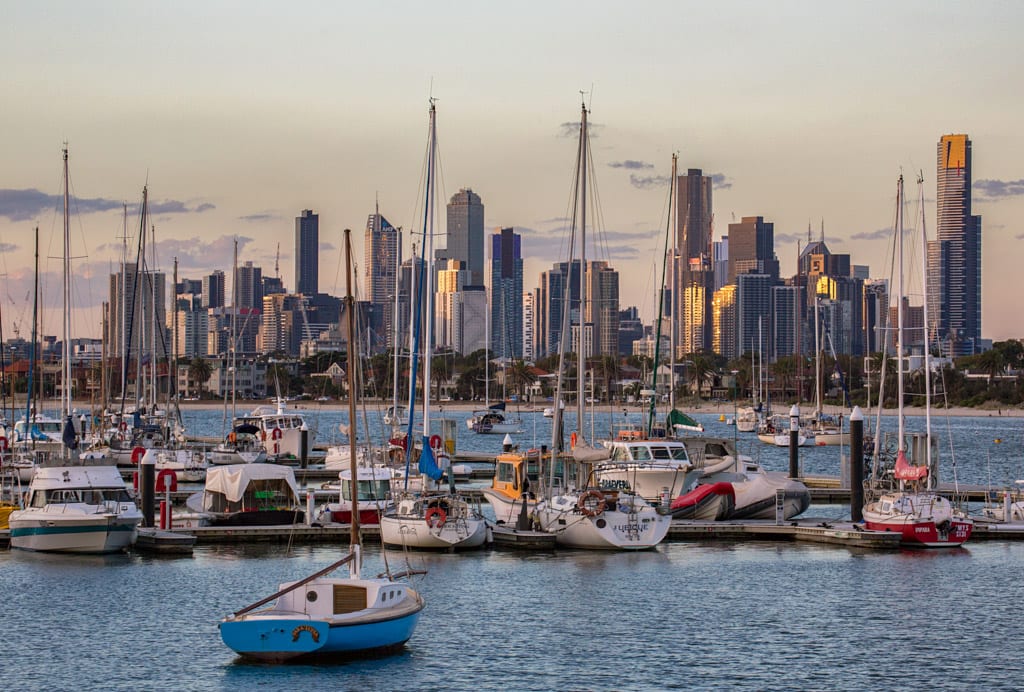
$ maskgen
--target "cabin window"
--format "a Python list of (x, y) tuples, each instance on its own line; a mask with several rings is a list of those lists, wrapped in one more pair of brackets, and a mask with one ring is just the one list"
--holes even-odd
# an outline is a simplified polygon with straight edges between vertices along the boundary
[(688, 456), (685, 448), (680, 446), (671, 448), (671, 456), (674, 460), (683, 461), (688, 461)]
[(645, 446), (639, 446), (633, 448), (633, 456), (635, 460), (643, 461), (650, 460), (651, 456), (650, 449)]
[(497, 477), (498, 481), (504, 483), (513, 483), (515, 475), (514, 465), (509, 463), (499, 463)]
[(318, 594), (315, 590), (307, 591), (306, 597), (307, 601), (311, 602), (315, 602), (318, 598)]
[(612, 449), (611, 459), (614, 461), (624, 461), (629, 460), (629, 455), (627, 449), (623, 447), (617, 446)]
[(654, 459), (670, 459), (671, 457), (669, 451), (667, 447), (656, 446), (651, 448), (652, 454)]

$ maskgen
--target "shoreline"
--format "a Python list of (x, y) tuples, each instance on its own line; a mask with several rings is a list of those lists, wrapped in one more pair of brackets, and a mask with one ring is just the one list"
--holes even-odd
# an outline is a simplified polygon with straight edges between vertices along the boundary
[[(932, 408), (933, 417), (948, 415), (963, 417), (1024, 418), (1024, 407), (986, 408), (952, 407), (948, 409)], [(677, 408), (688, 414), (705, 414), (728, 415), (734, 413), (736, 407), (730, 402), (702, 402), (697, 405), (678, 404)], [(348, 403), (344, 400), (333, 400), (329, 402), (305, 401), (289, 401), (285, 410), (311, 411), (347, 411)], [(449, 401), (440, 403), (435, 410), (444, 411), (456, 411), (470, 413), (484, 408), (482, 402)], [(184, 410), (221, 410), (224, 406), (223, 402), (214, 400), (201, 401), (182, 401), (179, 406)], [(551, 402), (543, 402), (535, 406), (531, 404), (506, 404), (507, 411), (528, 414), (541, 412)], [(250, 412), (254, 407), (274, 405), (272, 401), (248, 401), (236, 405), (236, 409), (240, 414)], [(601, 404), (591, 406), (597, 411), (620, 411), (626, 407), (631, 413), (643, 410), (634, 404), (629, 406)], [(381, 409), (391, 404), (386, 400), (368, 400), (363, 403), (366, 407)], [(924, 407), (904, 407), (906, 416), (925, 416)], [(834, 415), (843, 413), (844, 417), (850, 414), (833, 406), (826, 406), (823, 412)], [(885, 408), (882, 415), (896, 415), (896, 408)], [(80, 411), (88, 409), (88, 402), (83, 402), (75, 407)], [(875, 414), (876, 409), (864, 410), (865, 419)], [(800, 408), (804, 414), (814, 407), (806, 405)]]

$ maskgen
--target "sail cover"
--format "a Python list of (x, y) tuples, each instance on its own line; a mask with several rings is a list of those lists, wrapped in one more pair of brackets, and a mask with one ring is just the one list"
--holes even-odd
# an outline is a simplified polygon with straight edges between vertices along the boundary
[(898, 452), (894, 473), (895, 477), (899, 480), (919, 480), (928, 476), (928, 467), (924, 465), (918, 466), (912, 466), (908, 463), (904, 450)]

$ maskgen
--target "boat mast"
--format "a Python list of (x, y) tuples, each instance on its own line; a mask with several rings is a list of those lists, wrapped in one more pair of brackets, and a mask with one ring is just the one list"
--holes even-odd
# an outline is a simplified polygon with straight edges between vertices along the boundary
[[(666, 250), (663, 259), (661, 287), (659, 294), (654, 351), (654, 366), (652, 376), (652, 390), (656, 393), (651, 398), (648, 408), (648, 419), (646, 427), (646, 433), (649, 437), (652, 432), (656, 410), (657, 374), (657, 368), (660, 357), (661, 336), (664, 318), (666, 262), (672, 261), (672, 287), (670, 292), (672, 303), (670, 311), (670, 346), (674, 358), (676, 322), (675, 304), (676, 290), (676, 244), (675, 235), (672, 231), (672, 203), (676, 184), (677, 172), (677, 154), (672, 154), (672, 171), (670, 183), (669, 206), (669, 211), (666, 223)], [(674, 390), (674, 360), (670, 370), (670, 389)], [(669, 235), (673, 235), (671, 254), (669, 256), (668, 242)], [(674, 408), (674, 398), (671, 406)]]
[(586, 363), (585, 330), (587, 311), (586, 251), (585, 247), (586, 229), (586, 189), (588, 136), (587, 129), (587, 111), (585, 101), (581, 107), (580, 163), (580, 260), (579, 283), (579, 323), (577, 357), (577, 418), (576, 425), (578, 434), (582, 435), (585, 407), (585, 389)]
[[(667, 225), (667, 233), (672, 239), (671, 264), (671, 282), (670, 298), (671, 302), (670, 355), (669, 380), (669, 410), (673, 411), (675, 407), (675, 361), (677, 345), (676, 332), (676, 316), (678, 304), (677, 287), (678, 278), (677, 273), (677, 267), (678, 239), (673, 227), (673, 203), (677, 182), (677, 155), (673, 152), (672, 159), (672, 169), (670, 181), (669, 210)], [(678, 199), (674, 206), (676, 216), (678, 216)], [(666, 430), (666, 434), (671, 434), (671, 430)], [(676, 227), (679, 220), (676, 219)]]
[[(932, 433), (930, 412), (931, 408), (931, 364), (929, 334), (929, 295), (927, 289), (927, 278), (922, 281), (923, 294), (924, 350), (923, 358), (924, 368), (926, 441), (925, 447), (926, 463), (929, 470), (928, 483), (931, 484), (934, 477), (932, 473), (931, 444)], [(926, 227), (925, 204), (923, 182), (923, 171), (919, 171), (917, 182), (918, 186), (921, 230), (921, 249), (927, 248), (928, 238)], [(928, 277), (927, 252), (921, 252), (922, 277)]]
[(898, 276), (897, 329), (896, 358), (898, 375), (897, 379), (898, 417), (898, 452), (905, 453), (906, 447), (904, 438), (905, 430), (904, 407), (904, 383), (903, 379), (904, 361), (904, 317), (903, 313), (904, 285), (903, 215), (904, 193), (903, 186), (904, 182), (902, 174), (898, 178), (896, 221)]
[[(157, 295), (156, 272), (157, 266), (155, 232), (155, 225), (151, 225), (151, 252), (153, 259), (149, 274), (151, 307), (151, 334), (150, 347), (151, 351), (150, 364), (150, 411), (155, 412), (157, 408), (158, 396), (158, 385), (157, 381), (158, 367), (158, 345), (164, 345), (162, 337), (158, 342)], [(164, 355), (166, 358), (166, 348), (164, 348)]]
[(423, 433), (425, 442), (430, 436), (430, 413), (431, 359), (433, 351), (433, 320), (434, 314), (433, 303), (434, 229), (436, 180), (434, 176), (436, 168), (436, 108), (433, 97), (430, 101), (430, 143), (428, 157), (428, 171), (426, 191), (425, 212), (426, 218), (425, 231), (426, 235), (425, 244), (426, 266), (425, 264), (426, 298), (425, 305), (426, 311), (424, 329), (424, 359), (423, 376), (424, 388)]
[(815, 339), (815, 422), (821, 419), (822, 368), (821, 358), (822, 354), (822, 347), (820, 335), (820, 298), (815, 287), (814, 299)]
[(32, 426), (32, 404), (34, 393), (33, 377), (37, 358), (36, 344), (38, 328), (38, 300), (39, 278), (39, 229), (36, 225), (34, 243), (34, 277), (32, 319), (29, 370), (27, 382), (26, 411), (26, 432), (34, 444), (34, 438), (31, 434)]
[[(63, 151), (64, 196), (63, 233), (63, 301), (64, 313), (63, 318), (62, 379), (62, 417), (66, 423), (70, 421), (71, 411), (71, 350), (70, 346), (71, 324), (70, 314), (71, 310), (70, 269), (70, 206), (69, 183), (68, 148), (66, 142)], [(69, 454), (70, 450), (65, 446), (65, 454)]]
[(238, 240), (236, 235), (233, 246), (233, 273), (232, 296), (231, 325), (230, 347), (231, 377), (231, 381), (232, 421), (236, 414), (237, 368), (237, 323), (238, 301), (238, 267), (237, 262)]
[(346, 269), (346, 295), (345, 299), (347, 322), (347, 379), (349, 399), (348, 413), (349, 417), (348, 433), (350, 464), (350, 493), (352, 505), (350, 525), (350, 546), (355, 558), (350, 563), (350, 574), (353, 579), (359, 579), (361, 556), (359, 552), (360, 546), (359, 529), (358, 480), (356, 437), (356, 385), (355, 370), (356, 366), (355, 349), (355, 304), (352, 291), (352, 282), (350, 229), (346, 228), (344, 232)]

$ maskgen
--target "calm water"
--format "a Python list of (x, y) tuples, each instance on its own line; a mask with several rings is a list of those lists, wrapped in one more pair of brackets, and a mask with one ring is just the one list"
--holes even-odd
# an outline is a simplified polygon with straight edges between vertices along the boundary
[[(994, 413), (989, 417), (932, 417), (933, 431), (938, 439), (941, 463), (940, 476), (943, 482), (959, 481), (1002, 488), (1017, 479), (1024, 479), (1024, 419), (1003, 417)], [(347, 423), (347, 411), (322, 409), (312, 405), (302, 412), (318, 444), (339, 443), (344, 440), (338, 431), (339, 424)], [(479, 435), (467, 429), (464, 422), (471, 414), (464, 410), (452, 410), (443, 414), (456, 420), (457, 450), (498, 454), (501, 450), (502, 435)], [(599, 440), (610, 436), (613, 429), (622, 429), (624, 422), (639, 423), (643, 418), (635, 408), (624, 415), (621, 408), (610, 411), (604, 408), (587, 417), (585, 427), (588, 438)], [(840, 476), (840, 447), (806, 447), (800, 449), (801, 469), (805, 474)], [(778, 448), (760, 443), (753, 434), (739, 434), (740, 450), (752, 456), (770, 470), (788, 470), (789, 448)], [(551, 420), (537, 413), (523, 411), (521, 415), (523, 432), (512, 437), (523, 449), (551, 444)], [(217, 436), (222, 432), (223, 414), (215, 410), (187, 410), (183, 412), (189, 434)], [(380, 410), (367, 410), (365, 417), (359, 413), (360, 440), (365, 438), (364, 430), (369, 427), (369, 438), (375, 442), (383, 442)], [(720, 421), (720, 414), (691, 413), (705, 426), (706, 434), (733, 437), (736, 429)], [(925, 423), (923, 417), (909, 417), (907, 423), (909, 430), (923, 430)], [(575, 430), (575, 411), (566, 411), (565, 431)], [(883, 430), (895, 430), (897, 420), (891, 416), (883, 419)], [(432, 414), (432, 430), (437, 433), (437, 414)], [(866, 428), (874, 429), (874, 417), (864, 423)]]
[[(1020, 569), (1024, 556), (1023, 544), (979, 543), (954, 553), (855, 553), (843, 548), (768, 543), (716, 544), (673, 543), (643, 554), (564, 552), (527, 557), (497, 552), (451, 555), (414, 555), (412, 563), (431, 571), (417, 582), (428, 605), (406, 652), (382, 659), (331, 666), (275, 666), (241, 663), (220, 641), (216, 624), (223, 615), (271, 592), (279, 581), (303, 576), (337, 557), (330, 548), (198, 548), (193, 558), (159, 559), (138, 556), (69, 558), (12, 551), (0, 553), (0, 582), (7, 597), (0, 616), (6, 645), (0, 648), (0, 669), (10, 689), (366, 690), (767, 689), (1020, 689), (1024, 671), (1019, 655), (1020, 605), (1024, 600)], [(380, 567), (380, 549), (369, 547), (370, 570)], [(391, 564), (405, 563), (396, 553)]]

